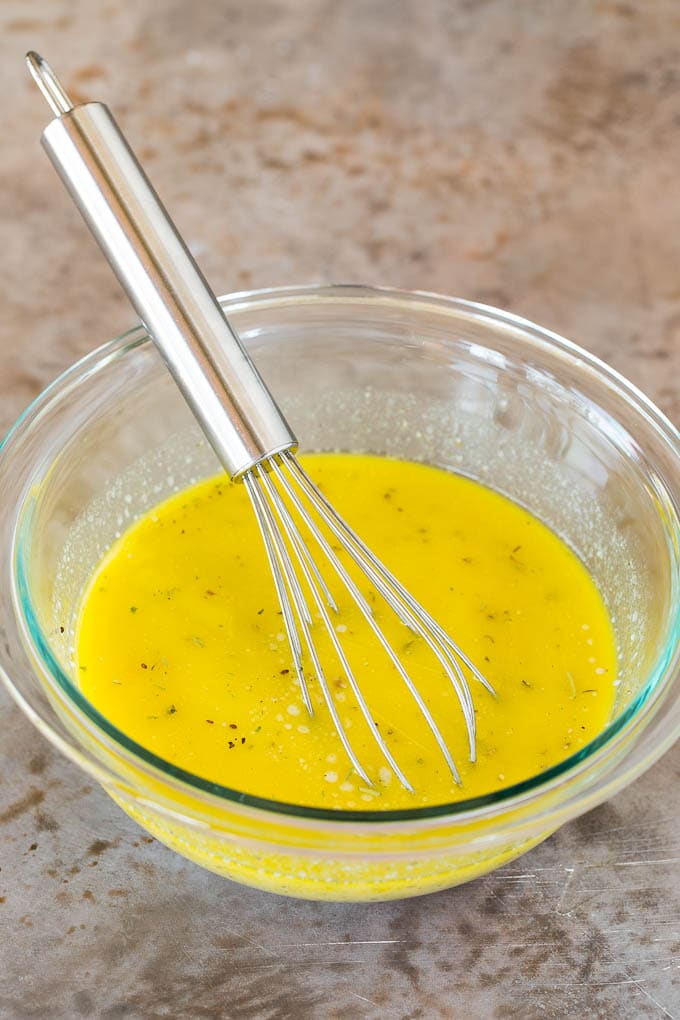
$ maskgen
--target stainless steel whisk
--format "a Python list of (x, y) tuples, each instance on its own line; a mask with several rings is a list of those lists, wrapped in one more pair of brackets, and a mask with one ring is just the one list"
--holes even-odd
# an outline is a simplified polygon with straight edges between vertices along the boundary
[(42, 143), (227, 473), (245, 484), (262, 535), (303, 700), (311, 716), (313, 709), (308, 682), (317, 682), (340, 739), (355, 771), (369, 786), (373, 783), (357, 756), (342, 721), (315, 643), (315, 628), (323, 628), (364, 719), (387, 763), (407, 791), (414, 789), (394, 757), (371, 712), (332, 619), (337, 607), (310, 547), (320, 552), (342, 583), (417, 704), (457, 783), (461, 782), (453, 756), (421, 692), (377, 622), (373, 611), (328, 538), (333, 537), (405, 626), (425, 640), (456, 693), (464, 717), (471, 761), (475, 759), (475, 715), (467, 674), (493, 692), (492, 687), (467, 656), (340, 517), (295, 459), (296, 439), (105, 105), (98, 103), (73, 104), (47, 62), (33, 51), (26, 57), (29, 69), (56, 116), (42, 134)]

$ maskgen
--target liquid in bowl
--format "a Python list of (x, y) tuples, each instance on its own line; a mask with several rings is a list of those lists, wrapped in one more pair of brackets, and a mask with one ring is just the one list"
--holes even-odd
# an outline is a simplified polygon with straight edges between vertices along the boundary
[[(373, 456), (332, 453), (304, 456), (307, 470), (335, 507), (483, 670), (495, 693), (473, 680), (476, 719), (475, 762), (471, 762), (467, 732), (454, 689), (437, 660), (418, 636), (375, 600), (378, 623), (425, 698), (453, 755), (460, 778), (453, 776), (415, 701), (354, 603), (328, 569), (325, 573), (336, 607), (330, 618), (382, 735), (414, 789), (406, 789), (379, 751), (317, 612), (314, 629), (316, 646), (336, 707), (370, 783), (355, 771), (333, 724), (310, 660), (304, 662), (315, 714), (306, 712), (258, 527), (245, 490), (222, 475), (182, 491), (135, 522), (108, 553), (85, 592), (76, 638), (80, 690), (112, 724), (155, 754), (210, 781), (254, 795), (320, 808), (389, 810), (428, 806), (487, 794), (533, 777), (588, 744), (608, 723), (617, 677), (616, 649), (605, 605), (578, 558), (531, 514), (478, 483), (424, 465)], [(364, 578), (362, 593), (369, 603), (375, 593)]]

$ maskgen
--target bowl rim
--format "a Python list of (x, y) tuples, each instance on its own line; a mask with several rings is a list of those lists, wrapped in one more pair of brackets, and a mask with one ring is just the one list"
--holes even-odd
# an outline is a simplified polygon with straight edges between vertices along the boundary
[[(537, 775), (485, 795), (424, 807), (389, 810), (337, 810), (294, 804), (256, 796), (202, 778), (163, 759), (129, 737), (99, 713), (62, 670), (46, 636), (40, 629), (28, 586), (24, 546), (19, 542), (25, 522), (25, 492), (17, 511), (12, 541), (12, 603), (22, 638), (49, 685), (55, 682), (86, 729), (93, 729), (108, 748), (120, 753), (129, 763), (180, 791), (234, 808), (254, 809), (289, 819), (306, 819), (337, 824), (363, 822), (376, 827), (381, 823), (468, 819), (494, 808), (496, 812), (518, 808), (557, 788), (564, 779), (580, 779), (604, 759), (615, 754), (630, 735), (629, 724), (646, 728), (670, 688), (668, 681), (680, 663), (680, 599), (675, 602), (673, 641), (666, 644), (641, 691), (616, 719), (583, 748)], [(581, 370), (593, 369), (604, 383), (636, 407), (680, 463), (680, 432), (650, 400), (621, 374), (573, 342), (518, 315), (482, 303), (421, 290), (413, 291), (348, 283), (336, 285), (311, 284), (239, 291), (218, 298), (227, 310), (291, 304), (303, 301), (343, 302), (348, 299), (397, 304), (412, 308), (422, 303), (456, 314), (464, 313), (487, 324), (509, 326), (540, 347), (564, 355)], [(151, 341), (143, 326), (137, 325), (93, 350), (65, 370), (28, 405), (0, 443), (0, 457), (37, 415), (71, 386), (82, 384), (87, 378), (134, 349)], [(12, 694), (26, 712), (27, 704), (4, 670), (0, 670)], [(42, 717), (40, 729), (64, 750), (63, 741)], [(680, 731), (680, 720), (674, 733), (668, 736), (658, 754), (643, 763), (646, 768), (671, 744)], [(117, 779), (121, 778), (112, 767), (98, 762)], [(621, 779), (616, 789), (629, 780)], [(36, 723), (33, 710), (28, 715)]]

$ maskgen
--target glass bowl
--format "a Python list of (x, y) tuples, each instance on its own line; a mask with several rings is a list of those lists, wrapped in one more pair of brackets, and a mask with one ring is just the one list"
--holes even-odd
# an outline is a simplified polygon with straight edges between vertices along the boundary
[(231, 879), (287, 895), (336, 900), (376, 900), (421, 894), (460, 883), (509, 861), (544, 839), (560, 825), (606, 799), (646, 769), (670, 746), (680, 730), (679, 627), (679, 562), (680, 434), (633, 386), (578, 347), (516, 316), (477, 304), (430, 295), (349, 286), (298, 288), (236, 294), (223, 298), (223, 306), (307, 449), (367, 451), (429, 462), (478, 479), (527, 507), (563, 537), (584, 561), (608, 603), (619, 643), (620, 670), (614, 714), (607, 728), (583, 750), (540, 775), (490, 795), (424, 810), (330, 812), (267, 800), (208, 782), (156, 757), (112, 726), (80, 693), (72, 662), (74, 620), (81, 591), (102, 553), (129, 522), (172, 492), (219, 468), (141, 327), (105, 345), (67, 371), (28, 408), (7, 436), (0, 452), (2, 503), (0, 510), (2, 669), (8, 688), (40, 732), (98, 781), (123, 809), (159, 840), (200, 864)]

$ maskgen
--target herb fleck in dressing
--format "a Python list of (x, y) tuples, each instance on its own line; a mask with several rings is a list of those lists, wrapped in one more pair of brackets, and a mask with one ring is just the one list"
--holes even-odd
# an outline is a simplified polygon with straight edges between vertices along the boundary
[(617, 669), (614, 636), (604, 602), (582, 563), (560, 539), (528, 512), (479, 484), (432, 467), (368, 455), (314, 454), (303, 458), (310, 473), (345, 518), (465, 650), (494, 685), (497, 698), (472, 681), (477, 715), (477, 763), (469, 763), (464, 723), (457, 699), (435, 660), (418, 639), (381, 609), (379, 620), (428, 701), (460, 768), (463, 786), (456, 786), (412, 699), (356, 610), (343, 606), (335, 624), (379, 726), (416, 791), (407, 793), (385, 764), (362, 719), (328, 641), (318, 641), (330, 685), (351, 740), (376, 785), (368, 788), (351, 768), (309, 670), (315, 716), (310, 719), (302, 703), (279, 609), (254, 515), (243, 487), (219, 477), (185, 490), (146, 514), (112, 547), (85, 594), (77, 633), (78, 674), (83, 693), (119, 729), (159, 756), (206, 779), (262, 797), (331, 808), (376, 810), (433, 804), (484, 794), (527, 778), (575, 753), (602, 730), (612, 710)]

